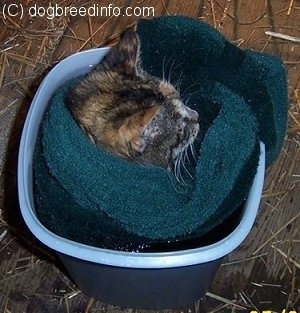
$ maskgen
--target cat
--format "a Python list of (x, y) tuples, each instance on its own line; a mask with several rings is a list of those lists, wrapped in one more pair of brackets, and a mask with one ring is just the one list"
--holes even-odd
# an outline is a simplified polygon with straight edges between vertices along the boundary
[(161, 167), (175, 174), (176, 178), (179, 179), (180, 166), (186, 156), (188, 148), (192, 149), (193, 143), (199, 131), (198, 113), (185, 105), (181, 99), (178, 91), (170, 82), (151, 75), (142, 69), (140, 55), (140, 41), (136, 32), (127, 30), (121, 35), (118, 45), (111, 48), (102, 61), (74, 86), (67, 97), (67, 105), (73, 117), (91, 141), (115, 155), (127, 160), (145, 165), (152, 165)]

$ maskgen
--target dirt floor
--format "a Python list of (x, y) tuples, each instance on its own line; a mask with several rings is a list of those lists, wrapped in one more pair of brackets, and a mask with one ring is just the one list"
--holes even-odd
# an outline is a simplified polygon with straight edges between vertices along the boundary
[[(65, 15), (52, 17), (43, 15), (49, 5), (88, 7), (93, 5), (94, 1), (38, 1), (39, 10), (35, 17), (33, 7), (37, 2), (26, 0), (13, 3), (9, 1), (0, 1), (1, 18), (0, 37), (0, 210), (0, 312), (9, 313), (60, 312), (86, 313), (107, 312), (139, 312), (137, 310), (109, 305), (87, 297), (77, 289), (59, 263), (54, 253), (37, 241), (25, 227), (19, 212), (16, 183), (16, 168), (18, 145), (23, 123), (35, 91), (41, 80), (55, 63), (74, 52), (115, 43), (121, 31), (130, 26), (139, 18), (164, 15), (187, 15), (211, 24), (242, 49), (251, 49), (276, 55), (285, 63), (288, 74), (289, 105), (288, 124), (284, 145), (278, 159), (267, 171), (259, 213), (252, 231), (242, 245), (224, 259), (204, 299), (187, 307), (162, 312), (286, 312), (300, 313), (300, 231), (300, 94), (300, 0), (195, 0), (185, 1), (163, 0), (131, 0), (115, 1), (111, 8), (121, 8), (122, 16), (113, 16), (117, 11), (108, 11), (108, 5), (114, 1), (98, 1), (99, 7), (107, 6), (107, 16), (98, 17)], [(278, 33), (294, 37), (278, 38)], [(132, 7), (127, 13), (139, 15), (125, 16), (126, 9)], [(271, 31), (276, 33), (267, 36), (266, 31)]]

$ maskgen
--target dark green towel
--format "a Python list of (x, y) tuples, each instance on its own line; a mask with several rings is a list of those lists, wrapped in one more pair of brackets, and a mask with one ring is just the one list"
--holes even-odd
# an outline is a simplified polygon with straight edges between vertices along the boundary
[(143, 67), (153, 74), (170, 78), (171, 82), (178, 85), (189, 106), (198, 111), (201, 118), (202, 133), (199, 138), (197, 165), (194, 169), (195, 180), (185, 188), (179, 188), (166, 172), (159, 168), (139, 166), (114, 157), (90, 143), (75, 123), (65, 106), (65, 96), (72, 81), (61, 87), (53, 98), (44, 119), (34, 159), (37, 209), (40, 220), (51, 230), (70, 239), (98, 246), (109, 246), (111, 241), (118, 244), (128, 246), (133, 242), (142, 243), (197, 237), (207, 232), (220, 223), (239, 207), (247, 195), (256, 170), (259, 155), (258, 138), (266, 143), (269, 164), (276, 156), (281, 146), (285, 128), (286, 110), (286, 91), (285, 74), (282, 64), (278, 59), (249, 51), (242, 51), (231, 44), (218, 32), (209, 26), (193, 19), (181, 17), (163, 17), (152, 20), (139, 21), (138, 30), (142, 44)]

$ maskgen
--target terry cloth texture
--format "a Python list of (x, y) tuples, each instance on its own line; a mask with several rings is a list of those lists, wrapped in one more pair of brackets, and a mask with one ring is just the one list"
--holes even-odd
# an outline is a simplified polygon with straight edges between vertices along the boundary
[(242, 51), (229, 42), (217, 31), (208, 25), (186, 17), (163, 17), (151, 20), (140, 20), (137, 28), (141, 41), (142, 60), (144, 69), (157, 76), (166, 78), (179, 87), (189, 106), (198, 111), (201, 121), (200, 145), (196, 146), (198, 158), (194, 171), (194, 181), (186, 188), (174, 188), (174, 182), (166, 172), (159, 168), (142, 166), (124, 161), (94, 146), (85, 136), (72, 118), (65, 105), (65, 96), (74, 82), (70, 81), (59, 89), (52, 99), (43, 121), (34, 157), (35, 190), (38, 216), (44, 225), (54, 232), (69, 239), (96, 246), (118, 244), (129, 247), (131, 243), (144, 243), (192, 238), (205, 234), (224, 220), (238, 208), (246, 197), (256, 171), (259, 154), (259, 139), (266, 144), (268, 165), (276, 158), (281, 146), (285, 130), (287, 110), (286, 77), (282, 62), (274, 57), (250, 51)]

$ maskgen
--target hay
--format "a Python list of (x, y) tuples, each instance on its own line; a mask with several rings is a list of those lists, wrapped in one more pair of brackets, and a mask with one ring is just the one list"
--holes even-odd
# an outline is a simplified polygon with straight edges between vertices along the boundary
[[(249, 306), (249, 304), (245, 301), (244, 300), (244, 304), (237, 303), (236, 301), (232, 300), (230, 300), (221, 296), (213, 294), (214, 293), (208, 292), (207, 291), (206, 296), (224, 303), (227, 305), (224, 307), (228, 307), (229, 306), (244, 310), (250, 309), (254, 307)], [(224, 308), (223, 306), (222, 308)]]
[(297, 37), (284, 34), (271, 31), (266, 31), (265, 34), (270, 36), (273, 37), (274, 37), (286, 40), (297, 43), (300, 43), (300, 38)]

